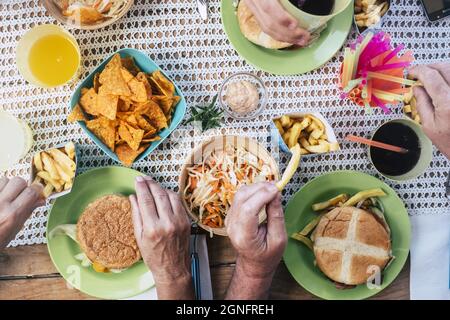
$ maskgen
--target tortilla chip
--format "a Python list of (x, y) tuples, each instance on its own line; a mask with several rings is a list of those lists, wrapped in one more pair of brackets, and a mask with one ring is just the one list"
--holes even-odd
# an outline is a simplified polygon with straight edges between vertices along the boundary
[(116, 149), (116, 154), (120, 161), (126, 166), (130, 167), (138, 156), (147, 149), (148, 145), (148, 144), (143, 145), (136, 151), (132, 149), (131, 149), (129, 145), (125, 143), (118, 145)]
[(99, 113), (97, 109), (97, 94), (93, 88), (86, 90), (85, 93), (81, 96), (80, 100), (80, 104), (84, 111), (89, 114), (94, 115), (99, 115)]
[(159, 108), (158, 104), (151, 100), (150, 100), (145, 103), (138, 106), (135, 111), (137, 113), (142, 114), (148, 117), (149, 121), (152, 126), (156, 127), (157, 131), (168, 127), (168, 124), (167, 119), (160, 107)]
[(149, 82), (145, 73), (141, 72), (140, 72), (136, 75), (136, 79), (144, 84), (146, 90), (147, 96), (147, 100), (150, 100), (152, 96), (152, 91), (151, 86)]
[(73, 123), (77, 121), (87, 121), (87, 119), (84, 113), (79, 104), (76, 104), (69, 115), (68, 114), (67, 120), (69, 123)]
[(170, 115), (172, 110), (173, 105), (174, 97), (170, 97), (162, 95), (156, 95), (152, 97), (152, 100), (156, 102), (161, 108), (166, 116)]
[(98, 112), (106, 117), (111, 120), (117, 119), (116, 118), (119, 97), (118, 96), (105, 93), (105, 89), (103, 85), (99, 88), (99, 92), (97, 96), (97, 108)]
[(130, 110), (132, 103), (132, 101), (126, 97), (122, 96), (119, 97), (118, 106), (118, 111), (121, 112), (126, 112)]
[(127, 84), (122, 75), (121, 68), (121, 62), (119, 54), (115, 54), (111, 60), (108, 63), (105, 68), (101, 73), (99, 77), (99, 81), (104, 87), (105, 93), (116, 95), (130, 96), (131, 92), (127, 85)]
[(145, 135), (149, 133), (154, 134), (156, 133), (156, 128), (153, 127), (142, 115), (138, 114), (135, 115), (139, 128), (140, 128), (145, 131)]
[(156, 71), (151, 74), (150, 80), (154, 85), (157, 89), (157, 91), (164, 95), (169, 96), (173, 96), (175, 93), (175, 88), (174, 84), (170, 81), (163, 75), (161, 71)]
[(121, 122), (121, 123), (118, 130), (120, 138), (124, 140), (130, 147), (132, 150), (137, 151), (138, 150), (142, 139), (144, 134), (144, 131), (140, 129), (136, 129), (124, 122)]
[(133, 57), (129, 56), (131, 57), (122, 58), (121, 61), (122, 66), (126, 69), (134, 76), (136, 76), (140, 71), (138, 67), (136, 65)]
[(100, 73), (96, 73), (94, 76), (93, 83), (93, 87), (96, 93), (97, 92), (98, 94), (98, 91), (101, 85), (99, 81)]
[(138, 121), (135, 114), (132, 114), (130, 115), (126, 118), (126, 122), (130, 125), (135, 128), (139, 128)]
[(121, 72), (124, 79), (127, 83), (132, 79), (135, 77), (126, 69), (127, 68), (121, 67)]
[(144, 83), (139, 81), (135, 78), (132, 78), (128, 83), (128, 85), (132, 93), (130, 97), (130, 99), (136, 102), (146, 102), (147, 100), (147, 94)]
[(87, 121), (86, 124), (87, 128), (93, 133), (110, 149), (114, 152), (116, 134), (115, 125), (115, 121), (112, 121), (102, 116), (101, 116), (93, 120)]
[(153, 136), (155, 137), (144, 139), (142, 139), (141, 143), (150, 143), (152, 142), (161, 140), (161, 137), (159, 136)]
[(85, 95), (89, 90), (88, 88), (81, 88), (81, 96)]

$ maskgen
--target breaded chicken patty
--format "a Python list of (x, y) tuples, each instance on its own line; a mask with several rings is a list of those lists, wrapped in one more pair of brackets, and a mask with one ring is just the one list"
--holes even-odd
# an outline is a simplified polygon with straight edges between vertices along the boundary
[(141, 255), (136, 242), (133, 228), (130, 202), (128, 198), (120, 195), (106, 195), (89, 204), (82, 214), (77, 224), (77, 239), (82, 249), (91, 261), (104, 267), (110, 269), (119, 269), (126, 268), (131, 266), (141, 259)]

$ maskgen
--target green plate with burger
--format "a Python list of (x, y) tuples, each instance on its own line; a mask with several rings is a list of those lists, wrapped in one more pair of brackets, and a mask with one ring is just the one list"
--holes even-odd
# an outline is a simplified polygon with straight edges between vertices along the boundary
[[(312, 180), (293, 196), (287, 206), (285, 214), (286, 226), (289, 238), (283, 259), (289, 271), (299, 284), (314, 295), (326, 299), (364, 299), (377, 294), (393, 282), (402, 269), (407, 259), (410, 245), (411, 229), (409, 218), (404, 204), (392, 188), (376, 178), (361, 172), (351, 171), (340, 171), (323, 175)], [(318, 213), (313, 210), (313, 204), (324, 202), (342, 194), (346, 195), (343, 199), (337, 200), (332, 208), (326, 209)], [(364, 190), (378, 190), (386, 195), (373, 197), (363, 202), (351, 197)], [(306, 240), (299, 241), (291, 237), (302, 230), (306, 231), (308, 239), (312, 238), (312, 249), (305, 245)], [(304, 228), (314, 220), (319, 224), (309, 232)], [(357, 209), (341, 206), (346, 201), (356, 202), (352, 207), (361, 207)], [(384, 218), (380, 216), (380, 211), (384, 211)], [(349, 285), (355, 282), (363, 283), (358, 285)], [(321, 214), (321, 218), (316, 218)]]
[[(119, 299), (131, 297), (141, 293), (154, 286), (154, 281), (152, 275), (140, 258), (135, 243), (130, 245), (130, 241), (135, 242), (127, 196), (135, 193), (134, 180), (140, 173), (132, 169), (121, 167), (106, 167), (88, 171), (76, 177), (73, 187), (70, 193), (56, 200), (49, 214), (47, 226), (47, 235), (48, 249), (52, 260), (57, 269), (66, 281), (73, 287), (91, 296), (106, 299)], [(130, 267), (102, 272), (96, 271), (92, 260), (87, 259), (88, 251), (98, 253), (98, 260), (103, 261), (105, 255), (112, 258), (108, 263), (125, 264)], [(79, 225), (75, 226), (79, 220), (83, 222), (83, 235), (81, 240)], [(77, 242), (82, 243), (86, 246), (87, 250), (83, 250)], [(62, 231), (61, 225), (69, 226)], [(83, 214), (84, 220), (79, 217)]]
[(308, 47), (297, 49), (285, 49), (281, 50), (271, 49), (267, 49), (252, 43), (244, 37), (240, 29), (233, 0), (221, 0), (221, 14), (223, 26), (230, 42), (236, 51), (250, 64), (261, 70), (278, 75), (291, 75), (302, 74), (311, 71), (320, 67), (330, 60), (340, 49), (346, 40), (353, 21), (353, 7), (352, 3), (342, 12), (329, 21), (325, 30), (321, 33), (320, 38)]

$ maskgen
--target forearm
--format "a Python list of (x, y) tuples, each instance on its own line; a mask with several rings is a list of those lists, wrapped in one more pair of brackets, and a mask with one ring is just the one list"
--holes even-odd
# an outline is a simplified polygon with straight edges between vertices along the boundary
[(194, 295), (194, 291), (193, 287), (192, 278), (189, 274), (181, 278), (171, 281), (160, 281), (156, 280), (156, 288), (159, 301), (160, 300), (194, 300), (195, 296)]
[(236, 263), (236, 267), (234, 272), (226, 295), (226, 299), (233, 300), (249, 300), (268, 299), (269, 291), (275, 271), (271, 271), (264, 274), (256, 275), (252, 274), (252, 270), (249, 270), (244, 262), (238, 258)]

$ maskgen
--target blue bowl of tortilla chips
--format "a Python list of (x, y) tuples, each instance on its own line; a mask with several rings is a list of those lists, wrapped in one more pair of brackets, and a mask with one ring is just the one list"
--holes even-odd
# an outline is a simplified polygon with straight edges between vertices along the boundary
[(127, 166), (131, 166), (135, 162), (143, 159), (162, 143), (181, 122), (186, 112), (186, 101), (181, 91), (171, 79), (145, 54), (137, 50), (128, 48), (117, 51), (103, 62), (85, 78), (77, 88), (71, 98), (70, 107), (72, 111), (68, 118), (69, 123), (77, 121), (86, 133), (110, 158)]

